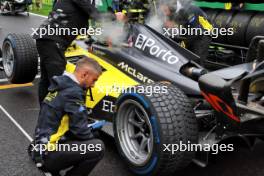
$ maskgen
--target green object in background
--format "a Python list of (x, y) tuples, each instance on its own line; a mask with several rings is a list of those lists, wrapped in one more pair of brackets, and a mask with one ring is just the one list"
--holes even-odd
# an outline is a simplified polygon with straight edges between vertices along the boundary
[[(53, 1), (51, 0), (44, 0), (42, 4), (42, 8), (38, 10), (36, 9), (34, 3), (32, 7), (33, 8), (29, 8), (31, 9), (30, 12), (46, 16), (48, 16), (48, 15), (52, 8)], [(96, 0), (97, 4), (99, 4), (99, 6), (97, 7), (100, 12), (106, 12), (108, 11), (108, 7), (112, 5), (112, 0)]]
[[(52, 0), (44, 0), (43, 3), (42, 8), (38, 10), (34, 9), (30, 10), (31, 12), (47, 16), (51, 10), (52, 8)], [(200, 7), (213, 8), (220, 9), (224, 9), (225, 7), (225, 3), (215, 2), (200, 1), (196, 1), (195, 4)], [(101, 12), (106, 12), (108, 11), (108, 7), (112, 5), (112, 0), (96, 0), (97, 4), (99, 4), (98, 9)], [(249, 10), (264, 11), (264, 3), (255, 4), (251, 3), (246, 3), (245, 6), (245, 10)]]
[(258, 4), (253, 4), (247, 3), (246, 6), (247, 9), (250, 10), (264, 11), (264, 3)]
[(49, 16), (48, 15), (50, 12), (52, 8), (52, 5), (44, 4), (43, 4), (41, 9), (37, 10), (34, 6), (31, 8), (29, 9), (31, 9), (30, 12), (41, 15), (45, 16)]
[[(221, 9), (225, 9), (225, 3), (215, 2), (200, 1), (196, 1), (195, 4), (200, 7), (211, 8)], [(244, 9), (247, 10), (263, 11), (264, 11), (264, 3), (252, 4), (254, 3), (245, 3), (245, 5)]]
[(195, 2), (195, 6), (196, 5), (200, 7), (211, 8), (223, 9), (224, 7), (224, 3), (216, 2), (207, 2), (201, 1), (203, 2)]
[(101, 12), (107, 12), (109, 7), (113, 6), (112, 5), (112, 0), (96, 0), (97, 4), (99, 4), (99, 6), (97, 6), (98, 10)]

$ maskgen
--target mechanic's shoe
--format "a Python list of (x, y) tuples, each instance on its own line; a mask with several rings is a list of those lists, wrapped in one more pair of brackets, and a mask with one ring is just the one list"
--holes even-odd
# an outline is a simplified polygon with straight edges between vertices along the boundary
[(34, 142), (33, 140), (29, 145), (27, 149), (28, 154), (31, 159), (32, 159), (33, 148)]
[(59, 172), (53, 173), (46, 172), (45, 175), (48, 176), (61, 176)]
[(31, 160), (35, 163), (36, 167), (40, 169), (40, 170), (44, 170), (43, 169), (44, 162), (43, 162), (41, 154), (39, 152), (35, 150), (34, 141), (32, 141), (29, 145), (27, 149), (28, 154)]

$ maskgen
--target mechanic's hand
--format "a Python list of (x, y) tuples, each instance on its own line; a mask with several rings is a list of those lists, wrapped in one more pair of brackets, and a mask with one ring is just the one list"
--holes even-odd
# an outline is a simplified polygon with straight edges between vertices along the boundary
[(98, 130), (102, 128), (106, 123), (106, 121), (104, 120), (100, 121), (95, 121), (95, 122), (88, 125), (88, 127), (92, 128), (94, 130)]

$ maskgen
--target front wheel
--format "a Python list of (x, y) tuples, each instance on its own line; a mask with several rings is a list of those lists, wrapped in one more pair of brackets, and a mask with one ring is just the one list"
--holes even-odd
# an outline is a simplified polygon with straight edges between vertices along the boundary
[(16, 84), (32, 82), (34, 79), (38, 71), (38, 53), (36, 47), (35, 42), (29, 34), (9, 34), (5, 39), (3, 43), (2, 51), (3, 53), (3, 58), (2, 56), (4, 71), (5, 73), (10, 82)]
[(190, 102), (183, 92), (177, 88), (175, 86), (161, 83), (157, 83), (149, 85), (140, 85), (146, 90), (150, 90), (149, 86), (160, 90), (166, 87), (168, 91), (156, 93), (155, 91), (152, 95), (141, 93), (126, 93), (121, 95), (118, 100), (116, 114), (114, 120), (114, 132), (118, 150), (122, 158), (127, 164), (130, 170), (137, 175), (169, 175), (189, 165), (193, 158), (195, 153), (191, 151), (174, 151), (174, 153), (165, 149), (165, 146), (169, 146), (170, 144), (189, 143), (197, 143), (198, 135), (197, 124), (193, 109)]

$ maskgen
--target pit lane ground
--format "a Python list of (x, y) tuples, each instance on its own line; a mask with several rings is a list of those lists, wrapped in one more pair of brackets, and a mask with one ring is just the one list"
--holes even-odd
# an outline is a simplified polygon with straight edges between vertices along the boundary
[[(35, 167), (29, 159), (26, 151), (29, 141), (25, 134), (30, 135), (27, 137), (32, 137), (37, 119), (39, 108), (37, 100), (37, 80), (30, 84), (21, 86), (11, 85), (4, 79), (4, 74), (0, 70), (0, 176), (37, 176), (41, 174)], [(191, 176), (195, 175), (200, 176), (264, 176), (264, 169), (263, 165), (264, 161), (264, 142), (258, 141), (256, 147), (251, 151), (243, 147), (235, 148), (235, 152), (222, 153), (219, 155), (214, 157), (207, 168), (200, 168), (193, 164), (192, 164), (182, 172), (181, 176)], [(102, 139), (104, 140), (106, 147), (106, 153), (104, 158), (96, 167), (91, 174), (91, 176), (131, 176), (117, 153), (113, 138), (112, 138), (107, 135), (102, 135)], [(32, 33), (31, 27), (37, 27), (43, 21), (42, 17), (32, 15), (28, 17), (21, 15), (16, 17), (4, 16), (0, 16), (0, 45), (2, 45), (3, 38), (9, 33), (13, 32), (20, 33)], [(24, 131), (25, 135), (20, 131)], [(175, 176), (180, 174), (174, 174)]]

